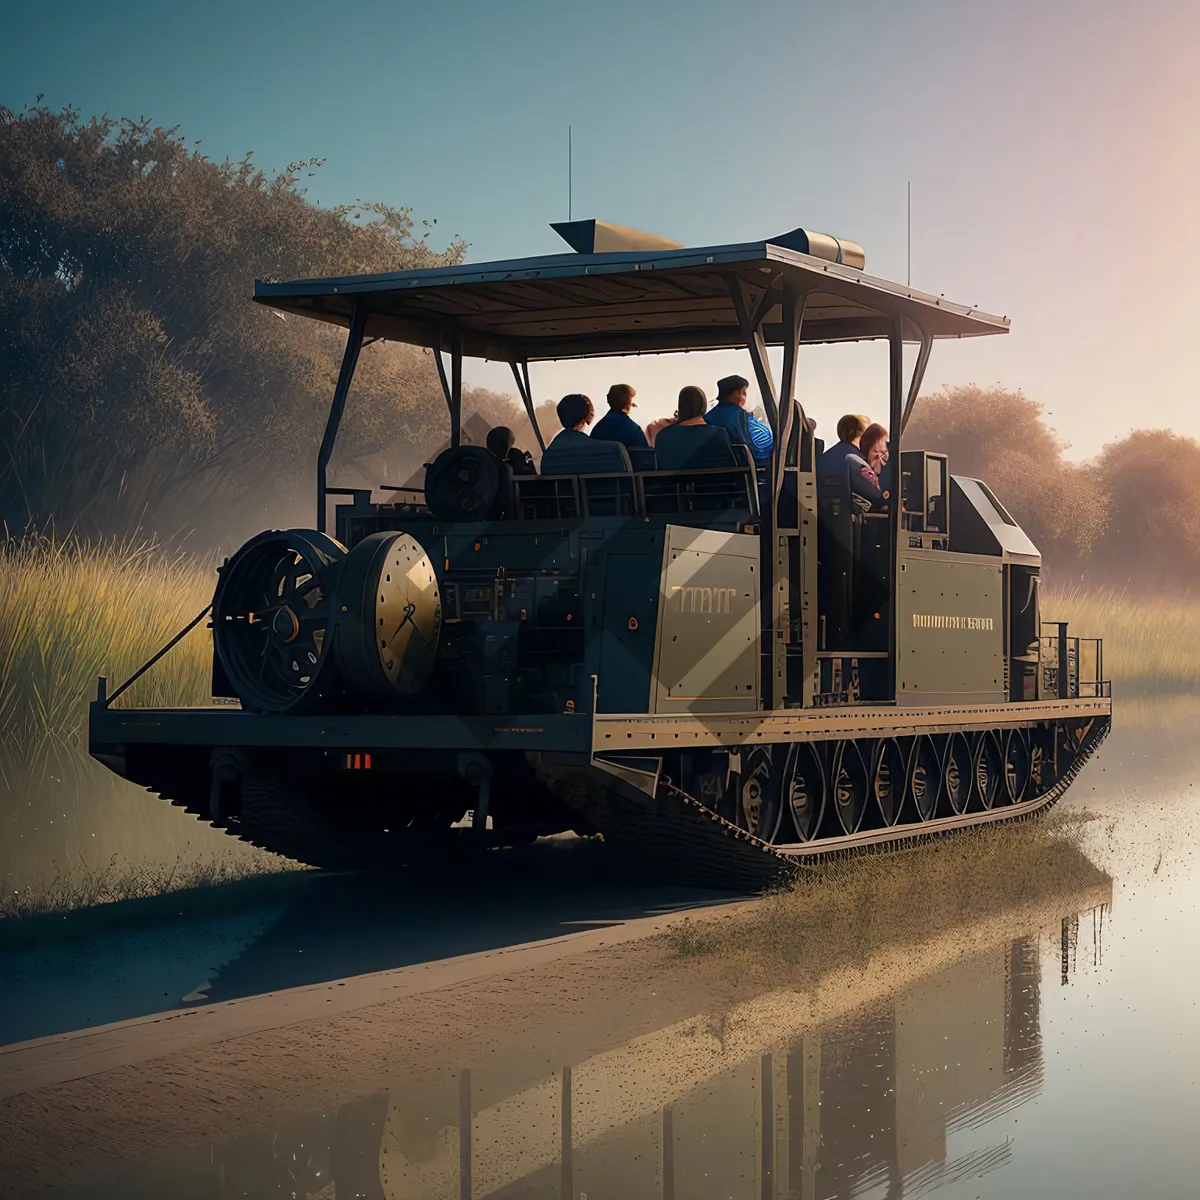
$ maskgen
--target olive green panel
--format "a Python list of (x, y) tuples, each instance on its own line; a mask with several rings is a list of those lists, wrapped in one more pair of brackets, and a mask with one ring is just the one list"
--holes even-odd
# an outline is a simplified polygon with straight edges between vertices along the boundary
[(672, 526), (668, 526), (665, 542), (655, 660), (654, 712), (750, 712), (759, 708), (758, 655), (759, 627), (759, 541), (758, 536)]
[(899, 576), (896, 700), (900, 704), (943, 704), (961, 700), (973, 702), (1001, 702), (1005, 699), (1003, 660), (1003, 581), (1001, 559), (935, 550), (906, 550), (901, 552)]

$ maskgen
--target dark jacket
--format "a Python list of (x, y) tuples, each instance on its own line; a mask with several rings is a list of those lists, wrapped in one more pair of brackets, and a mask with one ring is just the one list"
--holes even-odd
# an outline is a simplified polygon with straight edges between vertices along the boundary
[(771, 429), (737, 404), (720, 402), (705, 413), (705, 422), (727, 429), (732, 443), (750, 445), (756, 461), (770, 459), (773, 441)]
[(853, 494), (861, 496), (873, 504), (882, 503), (883, 493), (876, 476), (853, 443), (840, 441), (821, 455), (817, 474), (819, 487), (822, 480), (835, 476), (845, 480)]
[(591, 437), (596, 439), (617, 442), (629, 447), (648, 447), (649, 443), (642, 428), (626, 413), (611, 410), (596, 423), (591, 432)]

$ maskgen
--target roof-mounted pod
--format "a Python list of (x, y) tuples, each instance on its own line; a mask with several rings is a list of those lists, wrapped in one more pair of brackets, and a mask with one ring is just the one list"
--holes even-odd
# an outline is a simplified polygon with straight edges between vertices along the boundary
[(860, 270), (865, 269), (865, 250), (855, 242), (834, 237), (830, 235), (797, 228), (788, 233), (767, 239), (769, 243), (804, 254)]
[(590, 219), (578, 221), (551, 223), (551, 227), (579, 254), (591, 254), (684, 249), (682, 243), (600, 220)]
[[(597, 219), (552, 223), (551, 227), (579, 254), (596, 254), (685, 249), (682, 243)], [(768, 243), (824, 260), (860, 270), (865, 269), (865, 252), (859, 244), (825, 234), (797, 228), (789, 232), (767, 239)]]

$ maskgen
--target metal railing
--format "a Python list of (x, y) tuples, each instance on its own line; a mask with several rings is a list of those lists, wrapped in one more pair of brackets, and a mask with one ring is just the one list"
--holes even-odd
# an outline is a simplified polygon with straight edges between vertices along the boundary
[(1039, 649), (1041, 675), (1040, 694), (1043, 698), (1073, 698), (1110, 696), (1110, 682), (1104, 678), (1102, 639), (1069, 636), (1067, 622), (1042, 622)]

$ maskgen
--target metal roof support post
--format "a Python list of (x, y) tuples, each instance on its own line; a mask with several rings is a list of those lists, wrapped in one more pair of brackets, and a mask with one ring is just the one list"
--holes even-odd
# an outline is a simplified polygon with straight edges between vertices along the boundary
[(771, 303), (778, 302), (778, 296), (769, 288), (753, 311), (747, 301), (746, 285), (739, 275), (732, 274), (725, 277), (742, 333), (751, 357), (765, 411), (774, 437), (778, 438), (778, 412), (775, 388), (761, 327)]
[(892, 554), (892, 608), (888, 634), (888, 696), (895, 701), (898, 681), (897, 649), (899, 640), (899, 576), (901, 540), (902, 477), (901, 458), (901, 439), (903, 428), (904, 382), (903, 375), (903, 319), (897, 315), (890, 318), (888, 338), (889, 348), (889, 429), (892, 435), (889, 441), (889, 459), (894, 464), (892, 473), (894, 494), (891, 498), (889, 513)]
[(457, 448), (461, 442), (462, 414), (462, 386), (463, 340), (461, 330), (456, 327), (453, 333), (451, 356), (451, 385), (450, 398), (451, 446)]
[(907, 425), (916, 402), (929, 360), (933, 341), (932, 335), (918, 326), (918, 330), (920, 345), (900, 423), (892, 429), (898, 438)]
[[(798, 546), (800, 535), (798, 523), (800, 519), (799, 454), (796, 463), (790, 463), (788, 455), (792, 434), (798, 420), (804, 420), (795, 400), (799, 345), (808, 292), (796, 288), (789, 282), (785, 287), (783, 306), (784, 343), (782, 372), (778, 397), (778, 428), (773, 446), (772, 467), (771, 545), (773, 554), (772, 575), (772, 672), (774, 679), (773, 707), (784, 707), (788, 699), (787, 651), (792, 639), (793, 566), (800, 567), (800, 563), (793, 561), (793, 547)], [(791, 472), (797, 506), (795, 520), (785, 517), (780, 507), (787, 474)], [(801, 648), (815, 653), (815, 645)], [(813, 583), (802, 579), (800, 583)]]
[(763, 552), (761, 556), (763, 575), (760, 584), (760, 601), (770, 618), (760, 625), (769, 641), (760, 654), (762, 703), (765, 709), (782, 708), (786, 683), (786, 657), (785, 628), (780, 622), (778, 585), (783, 587), (786, 607), (787, 572), (786, 547), (781, 570), (777, 531), (776, 495), (776, 471), (781, 460), (778, 454), (780, 426), (777, 396), (762, 330), (762, 323), (771, 304), (772, 292), (769, 288), (752, 310), (749, 304), (745, 282), (737, 275), (728, 275), (726, 282), (751, 359), (773, 436), (772, 468), (768, 493), (773, 500), (761, 515)]
[(327, 471), (344, 411), (348, 393), (364, 338), (367, 316), (366, 304), (360, 300), (355, 302), (352, 312), (348, 335), (333, 399), (318, 455), (317, 472), (317, 529), (322, 533), (326, 532)]
[(514, 359), (510, 363), (514, 378), (529, 421), (538, 444), (542, 452), (547, 448), (535, 414), (529, 379), (528, 362), (524, 359), (519, 362)]

